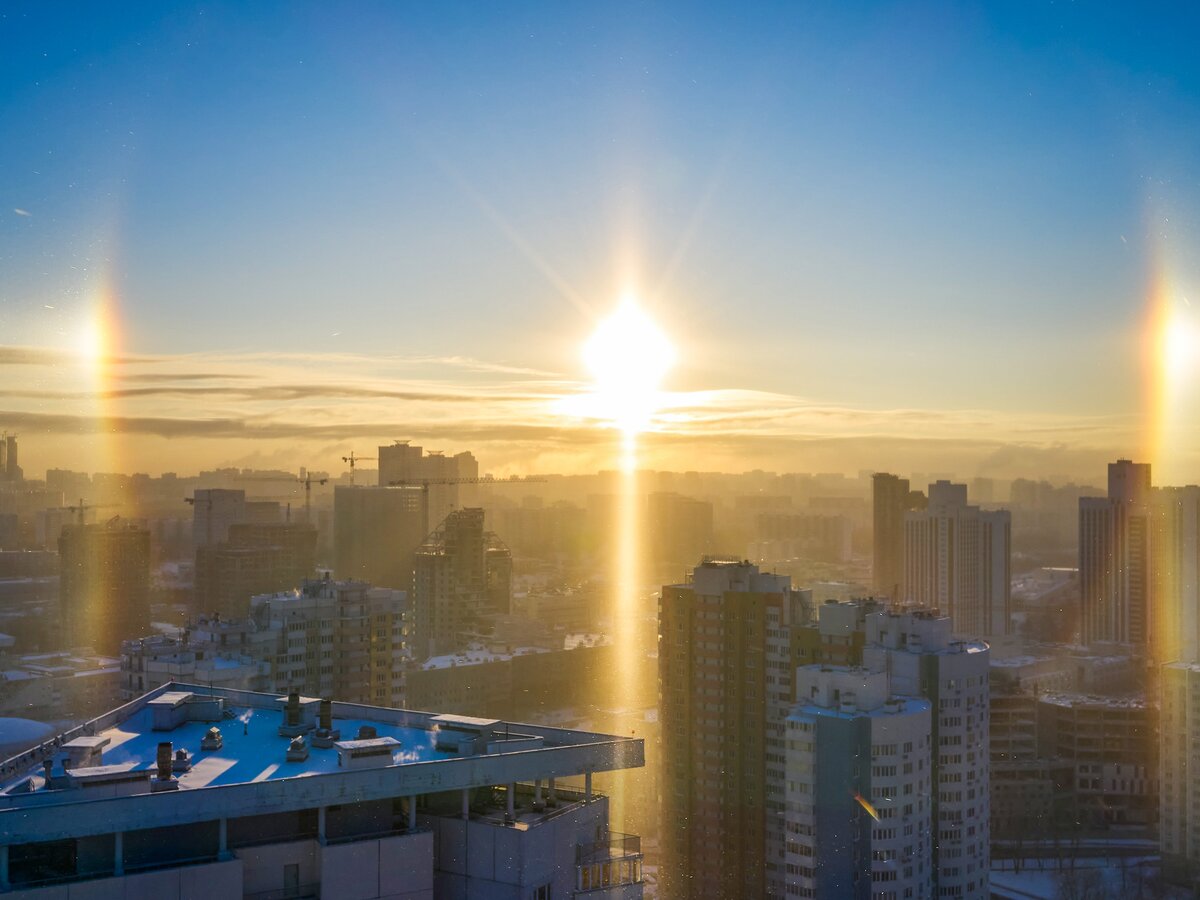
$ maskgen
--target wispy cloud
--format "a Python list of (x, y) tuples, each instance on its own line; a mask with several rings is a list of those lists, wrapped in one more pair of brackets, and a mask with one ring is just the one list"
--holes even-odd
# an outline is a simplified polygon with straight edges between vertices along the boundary
[[(563, 413), (589, 386), (559, 373), (462, 357), (400, 357), (329, 353), (130, 355), (102, 362), (105, 376), (97, 381), (74, 354), (48, 348), (0, 347), (0, 365), (10, 366), (0, 388), (0, 428), (21, 431), (27, 458), (70, 467), (78, 454), (75, 438), (121, 443), (121, 456), (152, 472), (183, 466), (181, 460), (196, 459), (196, 469), (232, 458), (291, 458), (295, 464), (334, 468), (347, 448), (405, 437), (450, 451), (473, 449), (492, 471), (589, 470), (611, 466), (616, 436), (601, 420)], [(1034, 414), (1005, 410), (849, 407), (782, 392), (726, 389), (667, 393), (653, 430), (639, 442), (645, 464), (666, 468), (813, 470), (900, 465), (933, 467), (941, 459), (945, 468), (1023, 473), (1051, 463), (1069, 472), (1137, 446), (1138, 423), (1131, 417)]]

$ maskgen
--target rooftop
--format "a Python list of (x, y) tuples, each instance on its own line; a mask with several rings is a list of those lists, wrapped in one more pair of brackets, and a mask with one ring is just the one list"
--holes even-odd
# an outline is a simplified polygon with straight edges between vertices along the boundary
[[(317, 740), (319, 700), (307, 697), (292, 705), (278, 695), (173, 683), (162, 687), (92, 721), (0, 763), (0, 832), (42, 840), (56, 833), (103, 833), (116, 813), (153, 825), (195, 820), (203, 814), (250, 815), (336, 803), (350, 795), (368, 799), (579, 775), (644, 765), (642, 740), (575, 730), (332, 702), (332, 732)], [(176, 801), (165, 806), (160, 801), (164, 783), (157, 778), (160, 745), (170, 741), (172, 776), (166, 787)], [(305, 752), (296, 753), (292, 741), (301, 733)], [(279, 788), (263, 793), (263, 783), (277, 783)], [(220, 740), (204, 740), (215, 727)], [(45, 762), (52, 762), (50, 781), (46, 780)], [(66, 817), (60, 807), (72, 805)]]
[(1119, 697), (1109, 697), (1090, 694), (1058, 692), (1040, 694), (1038, 699), (1043, 702), (1065, 707), (1098, 708), (1138, 710), (1153, 708), (1155, 704), (1148, 704), (1146, 697), (1142, 695)]

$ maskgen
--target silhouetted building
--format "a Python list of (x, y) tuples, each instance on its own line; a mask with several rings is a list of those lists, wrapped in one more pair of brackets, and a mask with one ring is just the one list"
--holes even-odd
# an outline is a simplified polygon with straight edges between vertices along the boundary
[(223, 542), (227, 539), (229, 527), (233, 524), (246, 521), (246, 503), (244, 490), (211, 488), (213, 489), (196, 489), (193, 493), (193, 526), (192, 531), (193, 545), (197, 548)]
[(412, 651), (414, 659), (419, 660), (453, 651), (465, 645), (472, 634), (481, 628), (485, 615), (510, 612), (511, 604), (511, 554), (495, 534), (484, 530), (484, 511), (475, 507), (452, 512), (414, 553)]
[(283, 523), (276, 521), (269, 524), (238, 523), (228, 527), (228, 541), (198, 547), (196, 553), (195, 586), (195, 610), (232, 617), (248, 615), (251, 596), (293, 588), (315, 574), (316, 529), (305, 523)]
[(1191, 485), (1184, 487), (1164, 487), (1151, 491), (1152, 523), (1150, 538), (1153, 563), (1151, 583), (1152, 599), (1150, 631), (1153, 657), (1162, 662), (1200, 662), (1200, 487)]
[(1120, 460), (1108, 466), (1108, 496), (1104, 498), (1079, 498), (1079, 544), (1082, 639), (1085, 644), (1101, 641), (1133, 644), (1145, 647), (1150, 643), (1153, 602), (1151, 483), (1151, 465)]
[(64, 526), (58, 542), (60, 559), (60, 612), (64, 639), (67, 646), (90, 646), (103, 653), (116, 653), (124, 639), (145, 632), (149, 624), (149, 589), (150, 533), (144, 526), (117, 518), (104, 524)]
[(905, 513), (904, 598), (906, 602), (949, 615), (956, 632), (972, 634), (1007, 634), (1011, 629), (1011, 517), (1007, 511), (988, 512), (967, 504), (967, 490), (965, 485), (939, 481), (929, 486), (928, 507)]
[(362, 580), (381, 586), (410, 590), (412, 582), (413, 553), (429, 533), (428, 494), (421, 486), (337, 486), (334, 493), (334, 540), (335, 572), (339, 578)]
[(464, 497), (475, 498), (474, 490), (467, 481), (479, 476), (478, 464), (471, 452), (463, 452), (449, 458), (439, 451), (430, 451), (427, 455), (422, 447), (412, 445), (405, 441), (397, 441), (393, 445), (378, 447), (378, 482), (379, 486), (400, 485), (422, 485), (426, 487), (430, 521), (439, 522), (452, 511), (465, 505), (462, 501)]
[(908, 509), (909, 481), (888, 473), (876, 473), (873, 477), (873, 583), (878, 594), (898, 600), (903, 582), (904, 540), (904, 515)]
[(23, 477), (23, 471), (19, 465), (17, 435), (0, 435), (0, 480), (9, 481), (21, 481)]
[(712, 503), (669, 492), (655, 492), (647, 496), (643, 538), (648, 558), (674, 571), (711, 551), (713, 542), (713, 508)]

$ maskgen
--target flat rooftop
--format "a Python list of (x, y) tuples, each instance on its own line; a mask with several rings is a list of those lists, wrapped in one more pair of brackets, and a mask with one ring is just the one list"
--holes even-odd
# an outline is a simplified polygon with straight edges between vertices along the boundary
[[(644, 765), (644, 745), (641, 739), (522, 723), (332, 702), (332, 747), (314, 746), (320, 701), (301, 697), (297, 705), (300, 728), (287, 726), (286, 699), (278, 695), (173, 683), (163, 686), (119, 708), (0, 763), (0, 833), (27, 840), (49, 840), (56, 834), (106, 833), (115, 815), (148, 827), (222, 816), (252, 815), (340, 803), (349, 795), (361, 801), (581, 775)], [(170, 741), (172, 757), (184, 750), (191, 766), (173, 768), (173, 790), (156, 790), (158, 744)], [(289, 753), (296, 731), (305, 728), (306, 754)], [(201, 744), (214, 726), (220, 733), (219, 746)], [(114, 777), (119, 783), (116, 794), (103, 792)], [(48, 783), (44, 766), (48, 760), (54, 764)], [(382, 752), (357, 753), (363, 749), (382, 748)]]

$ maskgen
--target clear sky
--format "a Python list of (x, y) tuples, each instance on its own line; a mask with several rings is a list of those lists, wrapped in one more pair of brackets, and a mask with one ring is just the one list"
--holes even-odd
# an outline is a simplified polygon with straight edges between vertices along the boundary
[[(664, 467), (733, 469), (928, 468), (1007, 475), (1049, 471), (1099, 480), (1102, 460), (1147, 448), (1146, 324), (1155, 284), (1182, 300), (1195, 280), (1200, 192), (1200, 25), (1182, 4), (828, 4), (61, 4), (8, 2), (0, 12), (0, 326), (0, 424), (21, 431), (25, 461), (91, 469), (71, 456), (94, 440), (123, 442), (113, 459), (150, 472), (250, 461), (333, 468), (337, 452), (399, 436), (478, 453), (486, 470), (594, 468), (605, 453), (586, 449), (590, 425), (556, 420), (545, 400), (581, 389), (580, 343), (630, 289), (678, 345), (676, 413), (649, 442)], [(98, 316), (108, 323), (104, 351), (121, 357), (83, 379), (72, 356)], [(1178, 479), (1199, 480), (1194, 432), (1171, 429)]]

